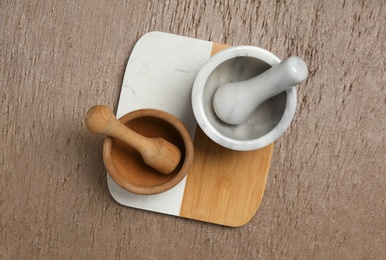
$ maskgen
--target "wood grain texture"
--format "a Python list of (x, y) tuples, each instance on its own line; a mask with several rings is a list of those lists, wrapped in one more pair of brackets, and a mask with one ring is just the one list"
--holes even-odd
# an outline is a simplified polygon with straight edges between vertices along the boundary
[[(0, 5), (0, 101), (0, 259), (7, 259), (294, 259), (384, 259), (386, 239), (386, 185), (385, 170), (386, 152), (385, 139), (386, 117), (385, 30), (386, 8), (383, 0), (368, 1), (354, 0), (323, 1), (319, 0), (258, 1), (226, 0), (200, 1), (116, 1), (96, 0), (73, 1), (65, 0), (37, 1), (1, 0)], [(95, 104), (105, 104), (116, 108), (126, 62), (136, 41), (144, 34), (154, 30), (177, 34), (232, 45), (250, 44), (268, 49), (281, 58), (296, 54), (305, 60), (310, 70), (310, 78), (299, 88), (297, 113), (290, 129), (276, 142), (264, 197), (257, 215), (246, 226), (235, 229), (123, 207), (114, 202), (107, 189), (105, 172), (102, 161), (102, 141), (89, 134), (84, 126), (83, 118), (88, 108)]]
[(262, 200), (270, 166), (274, 144), (271, 144), (263, 148), (257, 150), (245, 152), (235, 151), (224, 148), (210, 140), (199, 127), (194, 138), (195, 156), (195, 160), (192, 169), (188, 175), (181, 208), (180, 216), (212, 223), (235, 227), (243, 226), (252, 219), (258, 208)]
[[(195, 159), (186, 181), (185, 189), (180, 212), (180, 216), (197, 220), (229, 226), (235, 227), (239, 227), (244, 225), (251, 220), (258, 208), (263, 197), (273, 152), (274, 147), (273, 143), (263, 148), (257, 150), (240, 152), (227, 149), (215, 143), (206, 136), (199, 126), (197, 127), (194, 139)], [(211, 56), (230, 46), (216, 43), (213, 43), (212, 47)]]

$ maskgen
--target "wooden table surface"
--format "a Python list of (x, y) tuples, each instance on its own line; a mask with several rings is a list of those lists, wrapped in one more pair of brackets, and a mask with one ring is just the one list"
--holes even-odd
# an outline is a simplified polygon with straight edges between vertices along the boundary
[[(133, 1), (82, 0), (21, 1), (1, 0), (0, 5), (0, 135), (0, 259), (386, 259), (386, 153), (385, 136), (386, 119), (385, 29), (386, 9), (384, 0), (364, 1), (355, 0), (267, 1), (233, 0), (197, 1)], [(107, 188), (105, 171), (101, 158), (102, 138), (87, 133), (83, 119), (88, 107), (97, 104), (105, 104), (116, 109), (125, 67), (133, 46), (142, 35), (151, 31), (160, 31), (232, 45), (254, 45), (270, 50), (282, 59), (292, 54), (302, 57), (309, 66), (310, 78), (298, 88), (298, 105), (296, 115), (290, 129), (276, 142), (265, 194), (258, 212), (248, 224), (239, 228), (231, 228), (124, 207), (117, 204), (111, 197)]]

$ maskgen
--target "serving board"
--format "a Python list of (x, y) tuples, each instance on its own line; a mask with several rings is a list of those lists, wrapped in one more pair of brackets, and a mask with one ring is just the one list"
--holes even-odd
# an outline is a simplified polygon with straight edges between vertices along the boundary
[(131, 111), (143, 108), (152, 108), (164, 110), (174, 115), (182, 121), (187, 128), (194, 141), (195, 157), (193, 165), (186, 177), (176, 186), (170, 190), (156, 195), (137, 195), (126, 191), (116, 184), (108, 174), (107, 180), (110, 193), (117, 202), (125, 206), (223, 225), (235, 227), (244, 225), (254, 216), (262, 200), (271, 160), (274, 144), (269, 145), (261, 149), (253, 151), (235, 151), (224, 148), (210, 140), (198, 126), (193, 114), (191, 102), (191, 91), (196, 74), (203, 64), (213, 55), (228, 46), (192, 38), (159, 32), (150, 32), (140, 38), (133, 49), (126, 68), (119, 100), (117, 112), (118, 118)]

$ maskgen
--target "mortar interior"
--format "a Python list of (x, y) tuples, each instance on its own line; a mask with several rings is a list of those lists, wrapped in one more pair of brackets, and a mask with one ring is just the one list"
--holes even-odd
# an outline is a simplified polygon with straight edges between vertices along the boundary
[(209, 121), (217, 131), (229, 138), (239, 140), (251, 140), (259, 138), (265, 135), (277, 126), (283, 116), (287, 103), (286, 93), (282, 93), (268, 100), (261, 105), (248, 117), (246, 121), (238, 125), (229, 125), (220, 120), (215, 113), (213, 107), (213, 98), (217, 88), (227, 83), (246, 80), (255, 77), (271, 67), (269, 64), (259, 59), (251, 57), (235, 57), (224, 62), (217, 66), (208, 77), (203, 92), (203, 104), (205, 113)]

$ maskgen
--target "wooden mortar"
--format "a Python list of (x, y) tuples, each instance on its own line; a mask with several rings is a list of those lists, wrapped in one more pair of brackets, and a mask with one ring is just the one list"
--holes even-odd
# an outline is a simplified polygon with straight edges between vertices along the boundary
[(103, 145), (103, 160), (106, 168), (113, 180), (121, 187), (130, 192), (143, 195), (157, 194), (169, 190), (180, 182), (187, 174), (193, 162), (194, 154), (193, 142), (189, 133), (185, 127), (177, 118), (170, 114), (159, 110), (151, 109), (141, 109), (128, 113), (119, 119), (122, 123), (143, 136), (151, 138), (160, 137), (179, 147), (181, 151), (181, 161), (175, 170), (169, 174), (165, 175), (160, 173), (145, 163), (140, 155), (135, 149), (121, 141), (107, 136)]

